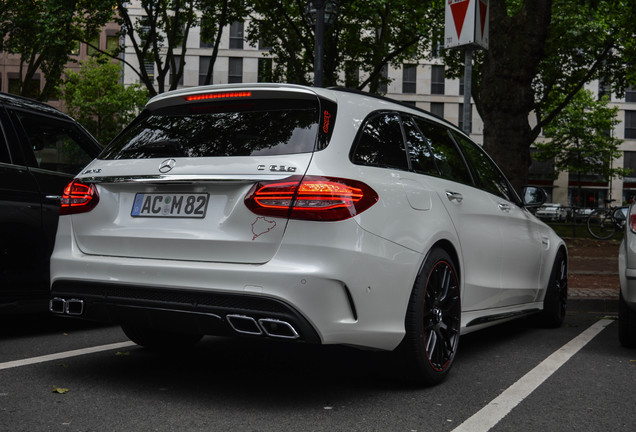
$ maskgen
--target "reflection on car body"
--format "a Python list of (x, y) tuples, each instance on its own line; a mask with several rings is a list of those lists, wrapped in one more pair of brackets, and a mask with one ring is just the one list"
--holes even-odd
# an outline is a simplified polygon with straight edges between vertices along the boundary
[[(139, 345), (154, 348), (195, 343), (205, 334), (278, 339), (396, 351), (412, 381), (429, 384), (441, 381), (451, 368), (459, 342), (459, 335), (535, 312), (547, 325), (560, 326), (565, 313), (567, 293), (567, 253), (564, 241), (527, 209), (544, 203), (546, 194), (535, 188), (526, 190), (524, 203), (486, 153), (457, 128), (420, 110), (365, 93), (287, 85), (247, 84), (203, 87), (165, 93), (152, 99), (142, 114), (86, 169), (102, 172), (80, 175), (66, 188), (52, 265), (52, 311), (94, 320), (121, 324), (126, 334)], [(205, 217), (186, 218), (184, 213), (158, 207), (156, 217), (137, 209), (139, 195), (157, 197), (157, 204), (175, 196), (208, 196)], [(160, 173), (160, 163), (168, 158), (175, 161), (170, 172)]]

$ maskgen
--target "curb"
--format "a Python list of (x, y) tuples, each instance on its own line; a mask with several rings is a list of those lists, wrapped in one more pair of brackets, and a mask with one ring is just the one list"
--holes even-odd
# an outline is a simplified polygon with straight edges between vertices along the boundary
[(618, 314), (618, 298), (605, 298), (577, 297), (575, 298), (568, 298), (568, 312), (598, 312), (610, 314)]

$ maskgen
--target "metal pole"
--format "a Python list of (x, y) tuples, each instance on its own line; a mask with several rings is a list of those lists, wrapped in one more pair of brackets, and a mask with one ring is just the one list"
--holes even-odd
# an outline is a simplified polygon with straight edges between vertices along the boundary
[(472, 67), (472, 55), (473, 47), (467, 46), (465, 53), (465, 60), (464, 83), (464, 91), (463, 114), (463, 129), (465, 133), (469, 135), (471, 131), (471, 122), (472, 118), (471, 99)]
[(324, 49), (323, 45), (324, 41), (325, 17), (325, 0), (317, 0), (313, 3), (316, 9), (315, 46), (314, 75), (314, 87), (323, 87), (323, 53)]

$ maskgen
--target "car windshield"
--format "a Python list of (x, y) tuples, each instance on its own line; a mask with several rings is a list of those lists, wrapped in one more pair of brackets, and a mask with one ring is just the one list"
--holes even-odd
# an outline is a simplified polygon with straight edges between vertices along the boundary
[(119, 135), (101, 155), (99, 159), (130, 159), (164, 157), (194, 157), (276, 155), (304, 153), (313, 151), (318, 131), (319, 109), (317, 100), (308, 100), (263, 99), (246, 102), (213, 103), (161, 108), (151, 113), (146, 112)]

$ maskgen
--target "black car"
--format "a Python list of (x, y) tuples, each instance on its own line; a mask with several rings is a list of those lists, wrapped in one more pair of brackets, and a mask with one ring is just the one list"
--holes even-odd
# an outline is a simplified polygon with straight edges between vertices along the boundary
[(70, 117), (47, 105), (36, 101), (0, 92), (0, 313), (47, 310), (49, 291), (49, 259), (53, 248), (58, 221), (59, 203), (65, 187), (76, 174), (101, 151), (101, 146), (86, 130)]

